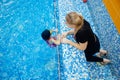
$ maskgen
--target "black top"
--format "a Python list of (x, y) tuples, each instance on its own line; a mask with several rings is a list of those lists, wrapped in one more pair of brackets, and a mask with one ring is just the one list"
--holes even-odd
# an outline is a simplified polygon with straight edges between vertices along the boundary
[(90, 52), (94, 51), (95, 47), (94, 49), (95, 41), (95, 39), (94, 34), (91, 28), (89, 23), (85, 20), (84, 19), (84, 23), (82, 27), (81, 29), (80, 27), (80, 31), (79, 29), (75, 36), (75, 39), (77, 43), (81, 42), (79, 43), (86, 43), (84, 42), (88, 41), (88, 43), (87, 47), (85, 51), (86, 53), (90, 53)]

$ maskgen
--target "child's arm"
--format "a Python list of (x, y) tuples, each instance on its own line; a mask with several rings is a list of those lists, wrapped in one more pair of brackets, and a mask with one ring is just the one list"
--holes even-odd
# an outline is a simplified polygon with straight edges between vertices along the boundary
[(56, 30), (50, 30), (50, 33), (54, 32), (58, 32), (58, 29), (54, 29)]
[(61, 37), (59, 33), (57, 36), (57, 39), (51, 38), (53, 39), (51, 39), (54, 44), (59, 45), (60, 45), (61, 39)]
[(51, 40), (54, 44), (59, 45), (60, 45), (60, 39), (55, 40), (55, 39), (52, 38)]

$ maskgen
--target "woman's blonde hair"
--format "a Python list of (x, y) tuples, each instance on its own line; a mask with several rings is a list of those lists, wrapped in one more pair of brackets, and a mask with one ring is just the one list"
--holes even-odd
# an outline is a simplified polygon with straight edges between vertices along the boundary
[(66, 19), (67, 23), (71, 25), (75, 25), (76, 31), (78, 31), (83, 25), (84, 21), (82, 15), (79, 14), (75, 12), (71, 12), (66, 15)]

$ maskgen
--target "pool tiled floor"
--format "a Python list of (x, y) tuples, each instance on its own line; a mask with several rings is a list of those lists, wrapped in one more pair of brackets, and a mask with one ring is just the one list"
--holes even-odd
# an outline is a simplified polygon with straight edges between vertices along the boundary
[[(89, 63), (91, 62), (86, 62), (84, 55), (84, 53), (69, 45), (64, 44), (60, 46), (62, 49), (61, 51), (60, 49), (61, 64), (60, 69), (61, 67), (61, 80), (117, 80), (117, 78), (116, 77), (112, 75), (110, 67), (110, 65), (105, 65), (105, 66), (97, 64), (98, 63), (93, 62)], [(66, 26), (64, 22), (65, 20), (65, 16), (68, 12), (75, 11), (81, 13), (84, 17), (85, 19), (89, 21), (91, 25), (94, 32), (98, 35), (99, 35), (99, 30), (97, 30), (95, 21), (94, 21), (93, 17), (97, 17), (93, 15), (91, 15), (91, 9), (89, 9), (88, 3), (83, 3), (82, 0), (58, 0), (59, 13), (60, 29), (61, 33), (66, 31), (69, 30)], [(72, 39), (72, 36), (67, 37), (71, 39)], [(102, 0), (98, 0), (100, 1)]]

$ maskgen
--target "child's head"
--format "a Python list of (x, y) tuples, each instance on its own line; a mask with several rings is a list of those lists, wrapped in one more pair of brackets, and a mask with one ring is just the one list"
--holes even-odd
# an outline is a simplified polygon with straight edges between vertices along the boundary
[(50, 31), (46, 29), (42, 32), (42, 34), (41, 35), (44, 40), (49, 40), (51, 35)]

